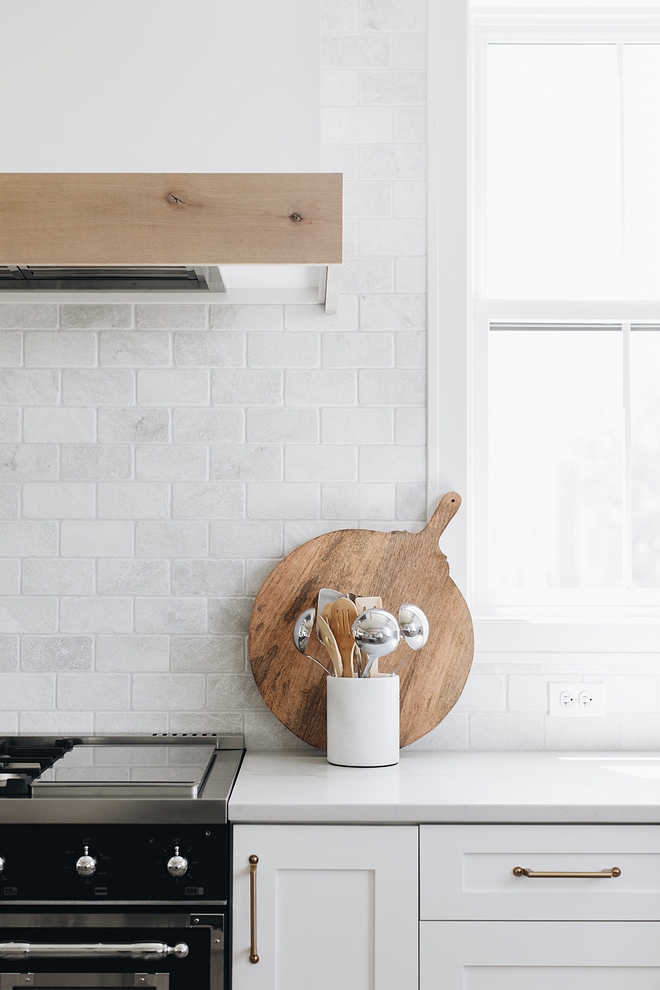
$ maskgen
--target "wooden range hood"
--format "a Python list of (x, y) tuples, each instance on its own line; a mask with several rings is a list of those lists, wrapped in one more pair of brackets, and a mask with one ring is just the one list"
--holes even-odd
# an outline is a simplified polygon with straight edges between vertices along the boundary
[[(35, 291), (71, 289), (92, 291), (192, 288), (223, 292), (222, 266), (320, 266), (319, 299), (328, 313), (336, 313), (342, 257), (342, 173), (199, 173), (177, 174), (137, 173), (3, 173), (0, 178), (0, 289)], [(258, 288), (254, 290), (254, 302), (260, 301)]]

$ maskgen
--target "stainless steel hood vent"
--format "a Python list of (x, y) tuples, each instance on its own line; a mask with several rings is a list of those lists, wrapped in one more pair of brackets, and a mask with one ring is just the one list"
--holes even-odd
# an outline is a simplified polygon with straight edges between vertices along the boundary
[(88, 267), (42, 266), (8, 266), (0, 266), (0, 291), (48, 291), (71, 290), (104, 291), (208, 291), (225, 292), (225, 287), (219, 268), (215, 266), (147, 266), (119, 267), (97, 266)]

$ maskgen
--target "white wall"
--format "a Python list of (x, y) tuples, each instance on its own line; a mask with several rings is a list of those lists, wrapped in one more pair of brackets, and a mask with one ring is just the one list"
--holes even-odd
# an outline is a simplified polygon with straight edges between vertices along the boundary
[[(419, 528), (425, 514), (425, 0), (324, 0), (324, 169), (344, 171), (346, 183), (346, 262), (339, 315), (326, 318), (319, 306), (207, 307), (202, 304), (100, 305), (0, 304), (0, 732), (243, 731), (252, 747), (300, 745), (264, 708), (246, 663), (245, 638), (252, 599), (270, 568), (294, 546), (333, 527)], [(521, 654), (478, 654), (464, 696), (445, 722), (417, 746), (495, 748), (656, 746), (660, 740), (657, 656)], [(545, 714), (547, 680), (588, 678), (605, 681), (608, 715), (602, 719), (548, 719)]]

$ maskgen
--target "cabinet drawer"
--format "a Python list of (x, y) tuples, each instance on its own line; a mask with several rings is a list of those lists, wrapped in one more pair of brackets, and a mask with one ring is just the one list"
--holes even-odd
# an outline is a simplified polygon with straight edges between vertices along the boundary
[[(660, 920), (660, 826), (560, 826), (526, 825), (520, 826), (439, 825), (420, 827), (420, 907), (422, 919), (527, 920)], [(620, 869), (620, 876), (611, 878), (573, 876), (544, 878), (513, 875), (516, 867), (536, 872), (584, 873)]]

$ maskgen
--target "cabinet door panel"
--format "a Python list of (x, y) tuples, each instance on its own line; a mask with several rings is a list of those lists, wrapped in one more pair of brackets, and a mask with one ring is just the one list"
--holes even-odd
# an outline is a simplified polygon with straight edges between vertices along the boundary
[[(233, 990), (417, 990), (418, 912), (417, 871), (418, 829), (411, 826), (243, 826), (234, 827), (233, 956)], [(257, 944), (259, 963), (249, 964), (250, 925), (249, 857), (257, 854)]]
[(420, 938), (420, 990), (657, 990), (660, 985), (660, 923), (557, 922), (422, 922)]

